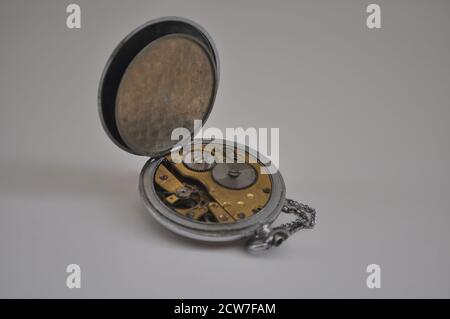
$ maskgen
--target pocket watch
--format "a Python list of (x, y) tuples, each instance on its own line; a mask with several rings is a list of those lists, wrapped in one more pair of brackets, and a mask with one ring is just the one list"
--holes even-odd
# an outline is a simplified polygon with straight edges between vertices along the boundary
[[(214, 242), (222, 242), (246, 239), (246, 246), (250, 252), (262, 252), (279, 245), (298, 230), (314, 228), (315, 222), (315, 210), (307, 205), (285, 198), (285, 184), (279, 171), (269, 172), (265, 163), (269, 162), (263, 155), (245, 146), (227, 141), (198, 141), (193, 138), (196, 132), (194, 120), (206, 121), (214, 103), (219, 81), (219, 61), (217, 51), (210, 36), (201, 26), (187, 19), (176, 17), (167, 17), (148, 22), (131, 32), (115, 49), (106, 64), (100, 83), (98, 97), (99, 112), (102, 124), (110, 139), (120, 148), (132, 154), (150, 157), (140, 173), (139, 188), (142, 199), (150, 214), (165, 227), (178, 234), (192, 239)], [(186, 128), (190, 133), (189, 139), (178, 141), (171, 139), (174, 128)], [(293, 221), (277, 226), (271, 226), (282, 212), (294, 215)], [(176, 145), (188, 150), (181, 154), (181, 159), (174, 160), (173, 153)], [(206, 148), (212, 152), (205, 152)]]

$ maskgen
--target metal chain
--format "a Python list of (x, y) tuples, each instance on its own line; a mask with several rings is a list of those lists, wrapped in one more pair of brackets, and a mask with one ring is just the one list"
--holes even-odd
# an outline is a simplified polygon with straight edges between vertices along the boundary
[(253, 237), (251, 237), (247, 243), (247, 248), (250, 252), (257, 253), (266, 251), (275, 246), (279, 246), (283, 242), (290, 236), (301, 229), (312, 229), (315, 225), (316, 215), (316, 211), (309, 206), (287, 198), (281, 210), (285, 213), (296, 215), (296, 219), (292, 221), (273, 228), (268, 224), (264, 225), (257, 231)]
[(293, 214), (297, 217), (294, 221), (283, 224), (274, 228), (274, 230), (283, 229), (287, 231), (291, 235), (298, 231), (302, 229), (312, 229), (315, 225), (316, 214), (316, 210), (305, 204), (303, 204), (291, 199), (286, 199), (282, 210), (284, 213)]

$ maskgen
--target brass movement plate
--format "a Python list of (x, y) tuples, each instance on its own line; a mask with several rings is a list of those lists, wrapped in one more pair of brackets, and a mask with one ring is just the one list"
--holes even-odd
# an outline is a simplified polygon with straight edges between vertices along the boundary
[(209, 111), (215, 92), (215, 70), (210, 56), (202, 45), (192, 37), (179, 34), (172, 34), (160, 38), (147, 45), (130, 63), (121, 80), (116, 99), (116, 121), (120, 135), (127, 145), (138, 154), (151, 156), (168, 150), (177, 142), (170, 139), (173, 129), (180, 127), (188, 128), (192, 133), (195, 119), (202, 120)]
[[(154, 182), (157, 186), (157, 192), (162, 201), (171, 209), (180, 214), (193, 219), (201, 221), (205, 221), (203, 217), (207, 214), (214, 216), (205, 222), (227, 223), (231, 223), (248, 218), (256, 214), (265, 207), (271, 197), (272, 189), (272, 182), (269, 174), (261, 174), (261, 170), (265, 169), (263, 165), (249, 154), (245, 152), (245, 165), (249, 165), (254, 169), (256, 176), (255, 181), (249, 186), (243, 189), (231, 189), (223, 186), (216, 182), (212, 175), (212, 169), (205, 171), (198, 171), (191, 169), (183, 163), (175, 163), (171, 158), (171, 154), (167, 155), (162, 163), (157, 167)], [(180, 189), (190, 192), (192, 198), (191, 207), (176, 206), (185, 199), (178, 197)], [(228, 165), (226, 164), (215, 164), (218, 165)], [(183, 197), (187, 194), (182, 193)]]

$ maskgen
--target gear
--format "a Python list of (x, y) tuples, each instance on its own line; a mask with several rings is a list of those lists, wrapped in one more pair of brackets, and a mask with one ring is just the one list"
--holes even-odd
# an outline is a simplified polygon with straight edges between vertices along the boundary
[(195, 151), (186, 155), (183, 160), (184, 165), (190, 169), (194, 171), (201, 172), (209, 171), (210, 170), (215, 166), (215, 162), (214, 157), (207, 153), (208, 152), (199, 151)]
[(256, 170), (250, 165), (246, 163), (219, 163), (213, 168), (212, 172), (212, 176), (215, 182), (224, 187), (237, 190), (246, 188), (254, 184), (257, 178)]

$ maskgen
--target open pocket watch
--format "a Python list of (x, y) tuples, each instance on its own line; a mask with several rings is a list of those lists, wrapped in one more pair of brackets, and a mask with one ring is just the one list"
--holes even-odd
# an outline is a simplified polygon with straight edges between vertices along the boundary
[[(100, 116), (104, 129), (115, 144), (129, 153), (151, 157), (141, 171), (139, 185), (140, 193), (146, 207), (156, 220), (169, 229), (183, 236), (203, 241), (220, 242), (247, 239), (247, 248), (252, 252), (264, 251), (279, 245), (297, 230), (315, 227), (315, 210), (306, 205), (285, 198), (285, 186), (280, 172), (269, 172), (266, 165), (269, 161), (260, 154), (244, 146), (224, 141), (198, 142), (192, 138), (196, 132), (194, 120), (206, 121), (214, 102), (219, 80), (219, 63), (217, 51), (210, 37), (205, 30), (195, 23), (186, 19), (170, 17), (151, 21), (131, 32), (116, 48), (107, 62), (100, 84), (98, 99)], [(296, 218), (291, 222), (273, 228), (272, 224), (281, 212), (293, 214)], [(172, 133), (175, 128), (184, 128), (190, 131), (190, 137), (180, 142), (172, 140)], [(175, 143), (185, 146), (189, 151), (182, 154), (181, 159), (173, 160)], [(204, 152), (207, 147), (211, 152)]]

